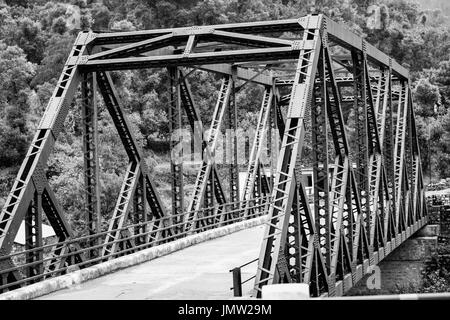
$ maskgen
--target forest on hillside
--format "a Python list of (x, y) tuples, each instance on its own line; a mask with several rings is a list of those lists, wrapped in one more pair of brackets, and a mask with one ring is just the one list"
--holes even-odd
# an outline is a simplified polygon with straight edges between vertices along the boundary
[[(424, 9), (416, 2), (405, 0), (311, 0), (298, 1), (278, 0), (130, 0), (91, 0), (44, 1), (0, 0), (0, 209), (4, 203), (37, 126), (54, 88), (75, 39), (80, 30), (107, 31), (123, 31), (224, 23), (269, 20), (297, 17), (310, 13), (323, 13), (346, 26), (411, 70), (422, 160), (427, 182), (430, 176), (434, 181), (450, 177), (450, 18), (441, 10)], [(168, 82), (167, 72), (163, 70), (138, 70), (114, 73), (114, 79), (134, 130), (143, 147), (149, 168), (159, 173), (155, 179), (165, 204), (169, 206), (171, 193), (169, 177), (167, 146), (169, 130), (167, 116), (168, 94), (167, 90)], [(81, 230), (83, 217), (83, 167), (81, 117), (78, 108), (71, 108), (64, 127), (49, 163), (48, 177), (65, 212), (69, 213), (74, 230)], [(102, 203), (102, 214), (106, 223), (113, 210), (127, 163), (127, 157), (105, 108), (100, 108), (99, 118)], [(219, 79), (210, 74), (201, 72), (193, 74), (195, 81), (191, 81), (203, 118), (210, 119), (217, 94)], [(249, 126), (256, 122), (261, 91), (249, 86), (237, 95), (240, 124)], [(381, 14), (375, 24), (368, 23), (374, 5)], [(80, 96), (76, 96), (75, 103), (79, 102)]]
[(450, 2), (446, 0), (417, 0), (417, 1), (423, 9), (437, 9), (441, 10), (443, 14), (448, 15), (446, 16), (450, 15)]

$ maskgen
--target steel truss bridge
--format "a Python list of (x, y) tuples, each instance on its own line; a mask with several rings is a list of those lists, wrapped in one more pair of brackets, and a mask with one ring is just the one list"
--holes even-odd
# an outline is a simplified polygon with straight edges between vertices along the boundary
[[(81, 32), (75, 42), (0, 216), (0, 290), (4, 292), (68, 272), (75, 267), (82, 268), (195, 233), (266, 214), (268, 219), (255, 279), (255, 295), (260, 297), (262, 286), (282, 282), (308, 282), (312, 296), (341, 295), (358, 282), (369, 270), (426, 223), (427, 216), (413, 104), (408, 70), (364, 40), (323, 15), (309, 15), (298, 19), (112, 33)], [(202, 132), (204, 126), (187, 80), (194, 69), (217, 73), (222, 79), (208, 134), (201, 138), (203, 150), (216, 148), (219, 132), (226, 128), (233, 130), (238, 126), (235, 94), (244, 86), (250, 84), (265, 88), (242, 194), (239, 189), (236, 136), (231, 136), (231, 161), (227, 166), (230, 192), (225, 192), (213, 157), (204, 158), (187, 208), (183, 207), (183, 162), (171, 161), (172, 208), (165, 208), (131, 129), (109, 71), (165, 67), (170, 78), (170, 101), (168, 108), (171, 133), (181, 127), (183, 114), (187, 117), (193, 132)], [(81, 88), (84, 166), (85, 236), (76, 237), (47, 179), (46, 166), (79, 86)], [(102, 98), (130, 160), (107, 232), (101, 231), (98, 139), (96, 91)], [(271, 130), (277, 131), (281, 147), (273, 177), (268, 176), (260, 157)], [(314, 194), (307, 196), (302, 176), (307, 156), (312, 165)], [(56, 233), (57, 242), (44, 244), (42, 236), (43, 214)], [(25, 250), (13, 252), (13, 242), (23, 220), (26, 228)], [(302, 153), (308, 144), (312, 147), (308, 156)], [(349, 114), (353, 114), (353, 125), (349, 127)], [(171, 140), (171, 149), (175, 148), (179, 141)]]

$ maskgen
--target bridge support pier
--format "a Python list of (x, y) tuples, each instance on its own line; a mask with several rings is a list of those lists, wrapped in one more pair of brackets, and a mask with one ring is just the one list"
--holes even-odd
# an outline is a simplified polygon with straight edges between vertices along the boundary
[(427, 264), (433, 257), (437, 255), (437, 250), (439, 229), (439, 225), (426, 225), (409, 238), (382, 261), (378, 265), (379, 269), (375, 268), (372, 272), (363, 277), (358, 283), (345, 294), (346, 296), (387, 294), (400, 293), (406, 291), (405, 289), (413, 290), (419, 288), (423, 285), (423, 273)]

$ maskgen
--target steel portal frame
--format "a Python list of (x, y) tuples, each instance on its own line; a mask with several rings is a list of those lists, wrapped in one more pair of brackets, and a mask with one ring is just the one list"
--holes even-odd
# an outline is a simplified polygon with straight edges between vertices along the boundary
[[(0, 216), (0, 269), (13, 270), (14, 262), (8, 257), (21, 222), (26, 221), (28, 255), (26, 261), (32, 265), (24, 275), (17, 271), (2, 274), (0, 286), (93, 257), (108, 259), (126, 246), (128, 252), (154, 239), (176, 239), (176, 235), (205, 230), (210, 225), (223, 225), (247, 217), (254, 207), (250, 201), (272, 194), (267, 208), (269, 219), (261, 249), (255, 281), (255, 295), (260, 297), (263, 285), (284, 282), (302, 282), (310, 284), (311, 295), (341, 295), (358, 281), (380, 261), (426, 222), (427, 217), (420, 160), (408, 70), (362, 39), (323, 15), (309, 15), (298, 19), (99, 34), (82, 31), (78, 36)], [(205, 156), (194, 187), (194, 192), (184, 217), (183, 162), (172, 161), (172, 215), (163, 205), (154, 182), (148, 171), (142, 152), (133, 135), (108, 71), (166, 67), (170, 80), (170, 99), (168, 111), (172, 133), (181, 127), (183, 109), (193, 132), (203, 132), (204, 126), (188, 84), (186, 69), (202, 70), (219, 74), (223, 78), (208, 137), (200, 136), (202, 155), (211, 153), (217, 146), (217, 134), (222, 128), (237, 129), (236, 93), (249, 82), (265, 88), (244, 186), (243, 201), (240, 205), (236, 134), (226, 137), (232, 142), (228, 154), (232, 161), (229, 165), (230, 192), (227, 200), (213, 157)], [(97, 234), (101, 223), (96, 90), (100, 93), (117, 130), (129, 159), (127, 170), (103, 244), (89, 243), (94, 248), (67, 260), (68, 252), (77, 252), (77, 248), (65, 245), (73, 233), (48, 183), (45, 173), (46, 164), (80, 83), (82, 90), (82, 98), (86, 224), (86, 233)], [(281, 146), (274, 177), (268, 177), (260, 160), (265, 136), (270, 140), (272, 128), (279, 132)], [(307, 135), (311, 139), (314, 182), (314, 199), (308, 199), (302, 179), (303, 153)], [(52, 260), (44, 266), (42, 262), (42, 245), (41, 225), (44, 212), (59, 238), (51, 251)], [(348, 140), (343, 114), (344, 104), (353, 106), (357, 136), (353, 150)], [(137, 225), (131, 238), (119, 232), (129, 221)], [(277, 72), (290, 63), (296, 63), (295, 75)], [(295, 40), (282, 38), (283, 31), (295, 34)], [(180, 141), (171, 141), (171, 152), (175, 152)], [(290, 90), (290, 94), (281, 95), (281, 90)], [(342, 90), (350, 90), (352, 94), (344, 95)], [(286, 117), (281, 109), (287, 105)]]

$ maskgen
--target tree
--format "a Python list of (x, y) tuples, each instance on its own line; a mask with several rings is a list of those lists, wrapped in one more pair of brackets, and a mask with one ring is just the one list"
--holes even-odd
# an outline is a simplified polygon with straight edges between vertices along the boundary
[(12, 126), (2, 119), (0, 119), (0, 145), (2, 149), (2, 152), (0, 152), (0, 168), (5, 168), (15, 166), (21, 162), (25, 155), (27, 150), (29, 141), (28, 134), (21, 131), (19, 127), (14, 127)]
[(1, 150), (0, 155), (0, 168), (17, 165), (24, 156), (28, 145), (28, 130), (26, 122), (26, 117), (29, 107), (27, 103), (27, 97), (29, 93), (29, 83), (35, 72), (35, 66), (26, 60), (25, 54), (22, 49), (16, 46), (7, 46), (4, 42), (0, 42), (0, 142)]
[(18, 100), (20, 92), (25, 89), (29, 88), (29, 82), (34, 76), (36, 71), (33, 63), (27, 61), (24, 51), (17, 46), (9, 46), (0, 40), (0, 115), (2, 110), (2, 105), (9, 104), (14, 104), (14, 102)]
[(58, 17), (53, 23), (52, 27), (52, 31), (61, 35), (65, 33), (67, 30), (66, 20), (62, 17)]
[(436, 74), (436, 82), (438, 85), (442, 94), (444, 102), (447, 106), (450, 106), (450, 58), (449, 60), (445, 60), (440, 62), (439, 67)]
[(45, 40), (41, 32), (39, 24), (28, 17), (21, 17), (18, 19), (13, 19), (9, 16), (7, 11), (3, 10), (4, 15), (2, 20), (6, 23), (1, 28), (1, 34), (3, 35), (3, 39), (5, 43), (11, 46), (16, 45), (23, 49), (26, 55), (28, 60), (34, 63), (39, 63), (42, 58), (42, 52), (45, 45)]
[(93, 20), (92, 29), (95, 30), (104, 30), (108, 29), (111, 17), (111, 13), (107, 7), (101, 4), (97, 3), (95, 3), (92, 8), (92, 16)]
[(440, 97), (439, 88), (435, 85), (431, 84), (428, 79), (420, 79), (417, 84), (413, 91), (414, 97), (416, 103), (415, 107), (415, 111), (417, 115), (425, 117), (431, 117), (436, 113), (441, 101)]
[(75, 37), (67, 34), (62, 35), (58, 34), (54, 34), (47, 43), (47, 46), (44, 52), (44, 56), (41, 63), (37, 69), (37, 76), (33, 79), (32, 86), (33, 86), (47, 82), (56, 83), (57, 78), (58, 79), (61, 72), (74, 43)]
[(167, 1), (159, 1), (155, 4), (154, 13), (155, 11), (154, 18), (154, 28), (163, 28), (176, 27), (180, 26), (187, 25), (191, 14), (188, 10), (179, 9), (177, 5), (171, 2)]
[(135, 26), (130, 21), (126, 20), (121, 20), (113, 23), (111, 29), (117, 31), (131, 31), (136, 30)]

